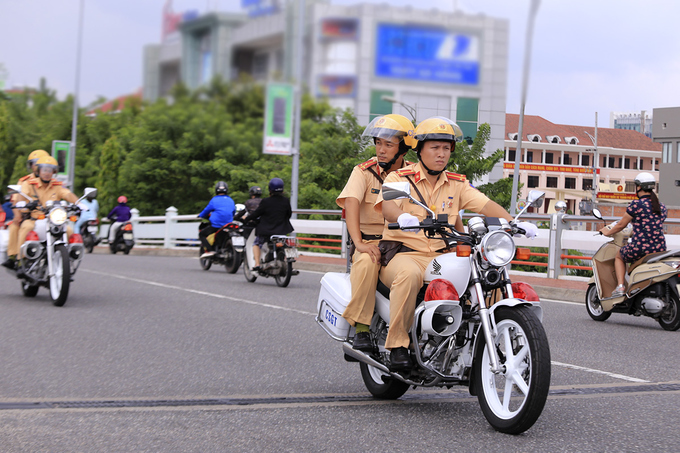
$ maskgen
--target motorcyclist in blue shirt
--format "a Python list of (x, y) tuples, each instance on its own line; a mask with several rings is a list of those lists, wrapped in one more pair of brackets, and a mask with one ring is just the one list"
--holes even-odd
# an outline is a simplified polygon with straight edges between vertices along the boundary
[(235, 212), (235, 202), (227, 195), (228, 187), (227, 183), (223, 181), (219, 181), (215, 187), (215, 195), (210, 201), (204, 210), (197, 216), (200, 218), (210, 219), (210, 226), (203, 228), (199, 233), (199, 238), (203, 247), (206, 252), (199, 258), (208, 258), (215, 254), (213, 247), (208, 241), (207, 237), (218, 230), (225, 225), (233, 221), (233, 217)]

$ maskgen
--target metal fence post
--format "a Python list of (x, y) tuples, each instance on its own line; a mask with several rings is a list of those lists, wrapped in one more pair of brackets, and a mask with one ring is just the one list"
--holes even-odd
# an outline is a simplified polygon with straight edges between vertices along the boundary
[[(131, 214), (130, 221), (132, 223), (133, 229), (133, 235), (135, 231), (138, 231), (137, 226), (139, 222), (139, 210), (133, 207), (130, 211)], [(108, 226), (110, 229), (112, 224)]]
[(555, 215), (556, 219), (556, 249), (555, 254), (557, 275), (566, 275), (567, 271), (561, 267), (562, 264), (566, 264), (566, 260), (562, 259), (561, 255), (566, 254), (566, 252), (562, 247), (562, 236), (565, 229), (566, 221), (566, 215), (563, 210), (562, 212), (559, 212)]
[(164, 238), (164, 248), (171, 248), (173, 243), (172, 239), (172, 232), (174, 229), (174, 227), (177, 222), (175, 218), (177, 215), (178, 210), (173, 206), (166, 209), (165, 231)]

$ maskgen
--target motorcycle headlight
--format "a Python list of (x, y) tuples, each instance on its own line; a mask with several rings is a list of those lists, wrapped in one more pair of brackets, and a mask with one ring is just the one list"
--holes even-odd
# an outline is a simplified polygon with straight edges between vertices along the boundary
[(501, 230), (497, 230), (488, 234), (482, 239), (481, 246), (482, 258), (491, 265), (499, 267), (507, 265), (513, 259), (515, 252), (515, 246), (514, 242), (509, 234)]
[(65, 223), (68, 217), (66, 211), (61, 208), (57, 208), (52, 210), (49, 214), (50, 221), (55, 225), (61, 225)]

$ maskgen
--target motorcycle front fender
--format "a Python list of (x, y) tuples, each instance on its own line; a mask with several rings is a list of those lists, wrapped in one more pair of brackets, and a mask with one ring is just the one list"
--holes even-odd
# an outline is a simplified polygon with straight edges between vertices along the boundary
[(493, 315), (496, 309), (503, 306), (510, 307), (520, 306), (524, 305), (530, 307), (533, 313), (536, 315), (540, 322), (542, 322), (543, 312), (540, 302), (534, 302), (516, 298), (507, 298), (509, 299), (504, 299), (493, 304), (489, 309), (491, 318), (494, 319)]

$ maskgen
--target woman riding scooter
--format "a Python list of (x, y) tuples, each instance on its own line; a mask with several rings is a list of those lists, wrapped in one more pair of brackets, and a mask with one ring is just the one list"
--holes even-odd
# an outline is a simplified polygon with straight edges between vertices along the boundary
[(667, 216), (667, 209), (658, 199), (657, 195), (653, 192), (656, 182), (651, 173), (643, 172), (637, 175), (634, 181), (638, 199), (631, 202), (621, 220), (614, 225), (611, 229), (606, 226), (599, 231), (605, 236), (612, 236), (622, 230), (632, 221), (633, 233), (629, 243), (621, 248), (615, 259), (615, 268), (618, 285), (612, 293), (611, 297), (621, 297), (625, 292), (626, 263), (632, 263), (650, 253), (666, 251), (666, 243), (663, 231), (663, 224)]

